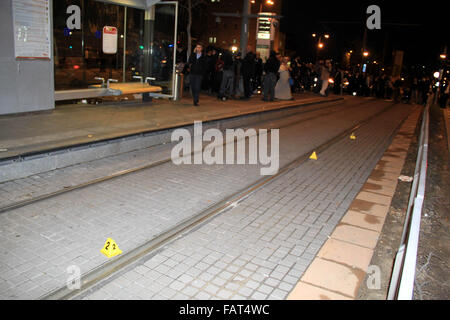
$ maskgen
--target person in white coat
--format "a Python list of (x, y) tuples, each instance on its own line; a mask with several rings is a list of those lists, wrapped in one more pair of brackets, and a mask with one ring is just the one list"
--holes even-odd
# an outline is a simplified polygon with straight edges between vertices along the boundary
[(326, 61), (325, 66), (324, 64), (321, 68), (321, 75), (322, 87), (320, 93), (321, 96), (326, 96), (326, 90), (328, 89), (330, 76), (330, 62), (328, 61)]
[(281, 100), (293, 100), (289, 79), (290, 79), (290, 68), (288, 64), (289, 60), (289, 58), (287, 57), (283, 57), (281, 61), (279, 72), (280, 77), (276, 85), (275, 90), (275, 98)]

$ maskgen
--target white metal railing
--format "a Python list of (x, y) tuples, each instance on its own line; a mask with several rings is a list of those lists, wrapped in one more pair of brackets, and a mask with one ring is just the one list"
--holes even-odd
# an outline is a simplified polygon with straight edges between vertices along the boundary
[(429, 117), (430, 103), (428, 103), (424, 111), (419, 142), (419, 147), (414, 176), (405, 221), (400, 247), (397, 252), (396, 256), (387, 299), (390, 300), (412, 300), (413, 298), (416, 266), (420, 227), (425, 192), (427, 168), (429, 127)]

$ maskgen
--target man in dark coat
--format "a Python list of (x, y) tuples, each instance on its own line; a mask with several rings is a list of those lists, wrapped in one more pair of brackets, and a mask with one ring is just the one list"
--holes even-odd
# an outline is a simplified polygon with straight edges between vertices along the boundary
[(264, 67), (264, 71), (266, 72), (264, 79), (263, 87), (264, 101), (269, 101), (269, 94), (270, 96), (270, 101), (274, 101), (275, 93), (275, 88), (277, 81), (277, 74), (279, 70), (280, 66), (280, 62), (277, 58), (276, 53), (277, 52), (271, 51), (270, 56), (266, 63)]
[(260, 57), (260, 53), (257, 53), (256, 57), (255, 58), (255, 75), (253, 83), (254, 84), (253, 91), (261, 87), (262, 83), (261, 83), (263, 71), (263, 62), (261, 58)]
[(234, 79), (233, 96), (232, 94), (233, 99), (237, 98), (237, 95), (241, 93), (241, 88), (240, 83), (242, 75), (242, 69), (241, 71), (242, 65), (242, 59), (241, 54), (242, 53), (238, 52), (235, 57), (234, 62)]
[(253, 91), (252, 89), (251, 82), (254, 77), (255, 69), (255, 57), (253, 53), (252, 52), (248, 52), (245, 57), (242, 64), (241, 71), (243, 79), (244, 89), (244, 94), (243, 99), (249, 99), (251, 96)]
[(234, 78), (234, 64), (232, 56), (230, 52), (226, 50), (224, 52), (222, 56), (223, 62), (223, 75), (219, 92), (218, 98), (222, 100), (226, 100), (227, 98), (233, 94)]
[(207, 93), (211, 95), (214, 91), (214, 84), (215, 66), (217, 61), (217, 57), (216, 52), (213, 48), (210, 48), (207, 52), (206, 56), (206, 60), (207, 68), (205, 77), (203, 78), (203, 82), (202, 87), (209, 92)]
[(194, 50), (189, 59), (188, 63), (190, 71), (189, 77), (191, 90), (193, 98), (194, 106), (199, 106), (199, 95), (201, 90), (202, 80), (205, 75), (207, 67), (206, 59), (203, 53), (203, 47), (201, 44), (197, 44)]

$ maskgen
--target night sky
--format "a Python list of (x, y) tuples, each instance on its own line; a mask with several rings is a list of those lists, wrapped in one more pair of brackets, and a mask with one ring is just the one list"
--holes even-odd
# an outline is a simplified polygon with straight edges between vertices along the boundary
[[(381, 7), (382, 30), (368, 30), (367, 46), (372, 58), (382, 61), (383, 55), (388, 64), (391, 58), (392, 51), (396, 49), (405, 51), (404, 64), (409, 67), (416, 65), (426, 65), (431, 68), (438, 63), (440, 54), (444, 51), (445, 45), (449, 45), (449, 14), (443, 1), (400, 1), (396, 0), (386, 1), (357, 1), (283, 0), (283, 8), (282, 31), (286, 33), (286, 48), (295, 52), (304, 60), (314, 60), (318, 40), (312, 37), (312, 33), (324, 34), (329, 33), (331, 38), (325, 41), (325, 48), (321, 53), (323, 58), (331, 58), (341, 62), (344, 52), (351, 50), (360, 52), (367, 16), (366, 11), (368, 6), (374, 4)], [(402, 26), (397, 24), (407, 24)]]

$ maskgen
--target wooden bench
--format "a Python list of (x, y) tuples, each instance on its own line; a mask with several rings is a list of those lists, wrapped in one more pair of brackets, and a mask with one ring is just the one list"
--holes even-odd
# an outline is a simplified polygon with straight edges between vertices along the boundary
[[(120, 91), (122, 95), (132, 94), (151, 93), (157, 93), (162, 92), (162, 88), (158, 86), (154, 86), (147, 84), (149, 83), (131, 82), (127, 82), (125, 83), (111, 83), (109, 87), (110, 90), (119, 91)], [(90, 86), (90, 88), (97, 89), (102, 88), (102, 85), (92, 85), (94, 86)]]
[[(163, 89), (158, 86), (153, 86), (146, 82), (143, 82), (141, 77), (135, 77), (141, 79), (141, 82), (129, 82), (119, 83), (115, 80), (110, 79), (105, 87), (104, 79), (100, 78), (95, 78), (98, 80), (102, 80), (102, 84), (92, 85), (87, 89), (65, 90), (59, 91), (55, 91), (55, 101), (69, 100), (73, 100), (91, 98), (109, 96), (116, 96), (132, 94), (161, 93)], [(146, 78), (150, 80), (155, 80), (152, 78)], [(116, 83), (109, 83), (114, 82)]]

